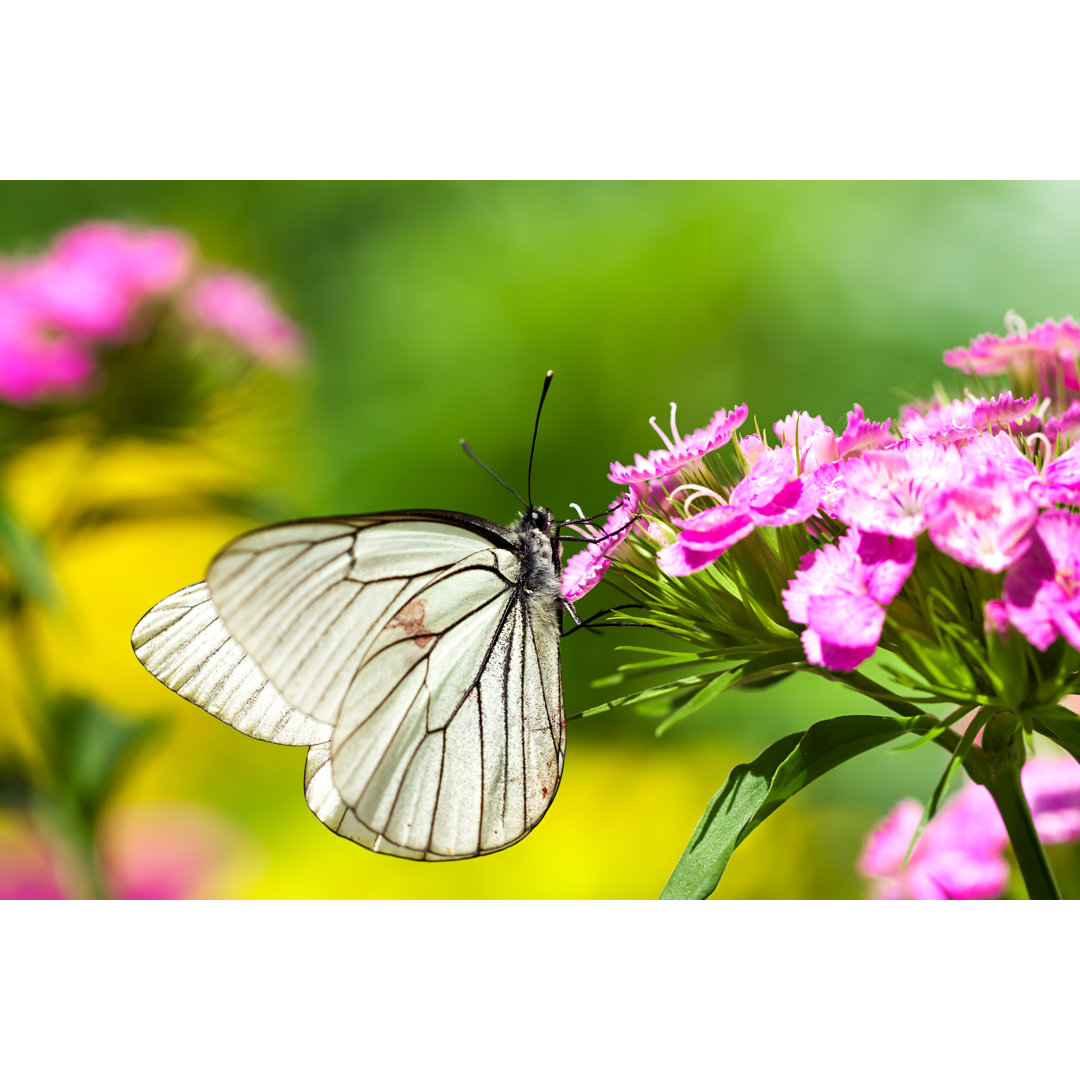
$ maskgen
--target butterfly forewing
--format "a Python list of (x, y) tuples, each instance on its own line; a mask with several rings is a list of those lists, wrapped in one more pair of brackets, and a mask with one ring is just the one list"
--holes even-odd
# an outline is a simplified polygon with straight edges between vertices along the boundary
[(319, 722), (291, 705), (254, 661), (228, 633), (203, 581), (169, 596), (148, 612), (135, 628), (132, 641), (138, 660), (170, 689), (251, 737), (287, 745), (311, 745), (331, 738), (332, 725)]
[(496, 850), (522, 838), (542, 816), (555, 793), (562, 767), (565, 738), (559, 671), (559, 631), (556, 605), (531, 597), (524, 587), (522, 546), (512, 531), (466, 515), (420, 511), (404, 514), (302, 521), (255, 531), (229, 544), (212, 563), (206, 581), (163, 600), (139, 623), (134, 637), (138, 658), (167, 685), (246, 733), (274, 741), (310, 744), (305, 784), (309, 805), (330, 828), (369, 848), (420, 859), (461, 858)]

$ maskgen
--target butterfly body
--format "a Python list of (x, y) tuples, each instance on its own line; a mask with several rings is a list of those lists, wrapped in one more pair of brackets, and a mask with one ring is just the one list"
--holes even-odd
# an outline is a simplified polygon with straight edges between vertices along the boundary
[(304, 788), (310, 808), (330, 829), (372, 850), (420, 860), (461, 859), (500, 850), (522, 839), (544, 815), (558, 787), (566, 751), (559, 650), (563, 603), (559, 594), (560, 552), (550, 511), (532, 508), (510, 528), (452, 511), (422, 510), (290, 522), (246, 533), (225, 547), (211, 563), (206, 579), (156, 604), (134, 629), (133, 646), (140, 661), (168, 687), (246, 734), (273, 742), (309, 746)]

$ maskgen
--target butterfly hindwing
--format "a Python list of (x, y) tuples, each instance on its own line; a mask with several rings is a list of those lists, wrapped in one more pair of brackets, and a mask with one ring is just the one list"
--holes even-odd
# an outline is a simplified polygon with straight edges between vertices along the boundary
[(214, 559), (204, 583), (162, 600), (137, 626), (134, 640), (139, 659), (168, 686), (247, 733), (273, 741), (310, 744), (305, 786), (312, 810), (332, 829), (371, 849), (421, 859), (462, 858), (503, 848), (524, 836), (543, 815), (559, 783), (565, 746), (557, 609), (550, 601), (540, 602), (524, 588), (522, 544), (514, 532), (476, 518), (437, 510), (312, 520), (265, 528), (237, 538)]

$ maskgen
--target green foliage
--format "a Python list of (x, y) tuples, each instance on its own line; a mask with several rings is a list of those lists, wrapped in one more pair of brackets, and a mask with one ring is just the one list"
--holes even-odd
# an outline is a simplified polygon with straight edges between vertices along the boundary
[(773, 744), (751, 762), (734, 768), (705, 811), (661, 895), (662, 899), (705, 899), (715, 890), (734, 850), (763, 821), (784, 802), (814, 780), (843, 762), (907, 733), (926, 731), (936, 723), (931, 717), (907, 718), (849, 714), (818, 722), (805, 731), (791, 734)]
[(58, 589), (47, 554), (39, 537), (0, 502), (0, 596), (6, 595), (0, 614), (18, 611), (23, 603), (30, 602), (46, 608), (52, 607), (57, 601)]
[(25, 810), (30, 806), (34, 788), (33, 777), (26, 761), (7, 747), (0, 752), (0, 810), (5, 809)]
[(68, 800), (81, 821), (89, 825), (95, 822), (110, 795), (117, 790), (133, 760), (161, 728), (157, 722), (135, 717), (91, 699), (64, 693), (48, 703), (46, 714), (47, 732), (42, 744), (52, 776), (52, 795)]
[(1061, 706), (1042, 707), (1034, 716), (1033, 725), (1035, 731), (1046, 736), (1063, 748), (1078, 761), (1080, 761), (1080, 716)]

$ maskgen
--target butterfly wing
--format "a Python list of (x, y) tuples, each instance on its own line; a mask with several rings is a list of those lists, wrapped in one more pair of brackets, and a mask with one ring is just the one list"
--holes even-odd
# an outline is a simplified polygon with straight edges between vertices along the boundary
[(556, 606), (538, 603), (523, 587), (521, 546), (512, 532), (480, 519), (435, 510), (296, 522), (248, 533), (227, 546), (212, 563), (205, 582), (161, 601), (135, 628), (136, 655), (165, 684), (244, 732), (270, 741), (311, 744), (305, 786), (310, 806), (329, 827), (366, 847), (414, 858), (464, 858), (505, 847), (524, 836), (542, 816), (556, 791), (565, 749)]

